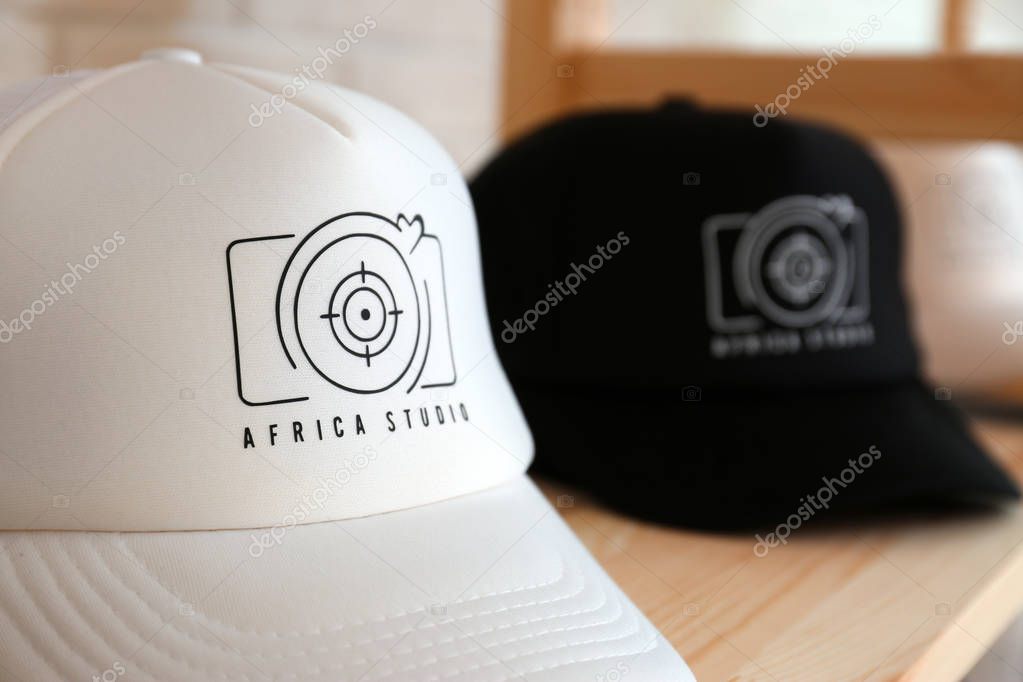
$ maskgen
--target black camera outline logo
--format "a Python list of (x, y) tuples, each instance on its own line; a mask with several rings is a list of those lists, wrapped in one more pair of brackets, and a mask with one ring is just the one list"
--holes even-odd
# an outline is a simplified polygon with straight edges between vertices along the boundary
[(868, 239), (866, 216), (847, 196), (816, 196), (800, 195), (775, 200), (755, 213), (741, 213), (712, 216), (703, 223), (703, 239), (707, 300), (707, 319), (712, 330), (719, 333), (755, 332), (769, 323), (782, 328), (800, 329), (822, 324), (853, 324), (865, 321), (870, 314)]
[(355, 394), (373, 394), (390, 390), (404, 380), (408, 382), (405, 392), (453, 385), (457, 379), (448, 313), (443, 254), (439, 237), (426, 233), (422, 217), (398, 215), (396, 222), (371, 212), (352, 212), (333, 217), (316, 227), (296, 243), (278, 276), (275, 300), (239, 301), (243, 254), (270, 242), (281, 243), (297, 239), (295, 234), (272, 235), (231, 241), (226, 252), (234, 341), (238, 396), (248, 406), (274, 405), (309, 400), (308, 394), (258, 400), (246, 395), (246, 369), (238, 326), (239, 312), (249, 306), (273, 305), (278, 352), (269, 353), (276, 365), (258, 367), (259, 374), (274, 377), (300, 371), (299, 361), (336, 388)]

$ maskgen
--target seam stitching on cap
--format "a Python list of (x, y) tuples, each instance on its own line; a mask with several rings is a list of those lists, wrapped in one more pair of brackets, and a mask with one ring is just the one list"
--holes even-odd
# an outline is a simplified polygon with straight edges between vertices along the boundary
[[(283, 632), (242, 629), (206, 614), (200, 614), (208, 622), (238, 634), (262, 636), (268, 636), (278, 639), (328, 635), (343, 629), (371, 625), (380, 625), (390, 621), (420, 615), (426, 610), (394, 613), (374, 618), (348, 622), (339, 626), (302, 631), (293, 631)], [(119, 543), (125, 555), (130, 557), (141, 571), (164, 591), (178, 599), (172, 590), (151, 572), (140, 560), (137, 555), (118, 538)], [(532, 601), (510, 607), (504, 607), (487, 612), (483, 612), (477, 615), (488, 615), (526, 606), (534, 606), (552, 602), (557, 600)], [(551, 586), (563, 581), (566, 576), (564, 569), (564, 560), (558, 578), (543, 586)], [(453, 604), (468, 605), (470, 601), (460, 601)], [(502, 594), (496, 593), (492, 595), (483, 595), (480, 599)], [(132, 590), (131, 586), (125, 585), (125, 589)]]
[[(508, 657), (490, 661), (484, 664), (456, 671), (437, 677), (429, 678), (438, 680), (445, 679), (502, 663), (506, 665), (510, 663), (527, 657), (594, 644), (602, 644), (621, 641), (640, 633), (643, 629), (637, 619), (636, 627), (624, 635), (605, 638), (596, 638), (566, 645), (561, 645), (531, 650)], [(465, 654), (458, 653), (443, 657), (437, 657), (432, 661), (422, 662), (389, 671), (385, 676), (376, 678), (381, 680), (447, 661)], [(569, 662), (560, 663), (553, 666), (542, 666), (519, 672), (519, 676), (523, 674), (529, 674), (586, 661), (601, 660), (617, 657), (623, 654), (597, 656), (589, 659), (574, 659)], [(650, 645), (646, 645), (637, 651), (629, 651), (630, 655), (637, 655), (647, 650)], [(467, 636), (455, 639), (465, 639)]]
[[(57, 589), (65, 603), (65, 607), (77, 616), (88, 629), (94, 635), (111, 651), (116, 651), (117, 647), (101, 632), (101, 628), (94, 628), (85, 616), (76, 599), (72, 597), (66, 588), (57, 577), (49, 564), (42, 556), (37, 546), (33, 545), (44, 573), (57, 585)], [(124, 622), (110, 604), (100, 595), (88, 580), (81, 580), (82, 584), (95, 596), (111, 614), (120, 621)], [(73, 568), (84, 578), (84, 574), (80, 567), (63, 545), (64, 544), (59, 539), (55, 541), (69, 558)], [(105, 666), (101, 660), (97, 670), (103, 670)]]
[[(352, 137), (350, 132), (346, 133), (333, 124), (299, 103), (295, 102), (295, 98), (286, 99), (285, 104), (303, 112), (321, 123), (337, 134), (347, 142), (351, 141)], [(207, 67), (224, 76), (235, 80), (258, 90), (270, 97), (281, 94), (277, 92), (273, 92), (245, 77), (236, 73), (226, 70), (219, 65), (215, 64), (206, 64)]]
[[(44, 655), (33, 639), (38, 639), (25, 630), (19, 629), (18, 631), (22, 638), (29, 646), (36, 655), (36, 662), (41, 664), (48, 670), (54, 673), (57, 680), (63, 677), (60, 673), (54, 666), (49, 657)], [(3, 559), (10, 566), (15, 579), (9, 583), (20, 587), (22, 593), (26, 594), (33, 607), (37, 607), (37, 601), (34, 594), (30, 592), (21, 577), (13, 559), (6, 552)], [(56, 632), (56, 630), (44, 615), (43, 620), (52, 631)], [(61, 643), (70, 649), (69, 645), (61, 639)]]
[[(75, 102), (84, 99), (103, 111), (103, 108), (91, 102), (86, 94), (116, 76), (142, 66), (143, 62), (132, 62), (100, 71), (78, 82), (73, 82), (66, 88), (41, 101), (23, 113), (0, 133), (0, 172), (2, 172), (10, 155), (28, 135), (44, 122)], [(52, 108), (25, 130), (21, 129), (27, 118), (37, 113), (49, 104)], [(13, 137), (11, 141), (5, 141), (9, 137)]]
[[(218, 651), (235, 657), (237, 653), (221, 645), (187, 632), (173, 624), (174, 616), (164, 617), (157, 608), (138, 591), (127, 585), (121, 577), (116, 574), (94, 545), (86, 543), (86, 549), (91, 549), (98, 562), (115, 582), (123, 587), (145, 605), (157, 618), (162, 625), (147, 643), (141, 635), (137, 636), (144, 641), (144, 648), (150, 648), (170, 660), (172, 664), (182, 663), (191, 670), (204, 673), (212, 672), (209, 668), (198, 666), (190, 661), (181, 657), (170, 648), (155, 643), (156, 635), (169, 625), (169, 632), (176, 632), (186, 639), (201, 645), (204, 649)], [(82, 577), (84, 582), (92, 587), (88, 579), (89, 574), (65, 547), (65, 553)], [(134, 665), (138, 666), (142, 671), (152, 675), (155, 679), (161, 679), (154, 671), (136, 660), (133, 660)], [(127, 631), (136, 632), (108, 605), (111, 611), (120, 622), (124, 623)], [(231, 679), (235, 676), (223, 671), (217, 671), (217, 675), (225, 679)], [(167, 589), (168, 594), (180, 603), (180, 599)], [(248, 674), (242, 673), (241, 680), (250, 680)], [(94, 594), (102, 600), (102, 596), (93, 589)]]

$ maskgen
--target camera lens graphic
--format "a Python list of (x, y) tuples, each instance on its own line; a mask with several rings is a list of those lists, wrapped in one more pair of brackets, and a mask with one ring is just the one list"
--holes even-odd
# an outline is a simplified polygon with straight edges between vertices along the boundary
[(789, 327), (805, 327), (822, 322), (840, 311), (849, 294), (851, 255), (838, 227), (824, 215), (815, 211), (803, 210), (774, 216), (772, 220), (750, 227), (754, 229), (746, 236), (750, 241), (747, 245), (749, 281), (759, 310), (775, 323)]
[(360, 261), (358, 270), (345, 276), (337, 285), (330, 299), (328, 311), (320, 316), (328, 323), (337, 342), (348, 353), (364, 358), (367, 366), (372, 366), (373, 358), (385, 352), (393, 339), (398, 327), (398, 316), (404, 313), (398, 306), (390, 287), (385, 279), (375, 272), (367, 270), (364, 261)]
[(785, 237), (766, 255), (767, 261), (764, 272), (771, 290), (780, 299), (795, 307), (805, 307), (824, 294), (824, 285), (830, 275), (834, 265), (827, 248), (816, 235), (800, 232)]
[(420, 341), (420, 302), (411, 272), (401, 252), (390, 242), (379, 235), (358, 233), (342, 236), (327, 243), (311, 258), (298, 283), (294, 307), (294, 317), (299, 343), (309, 362), (318, 373), (336, 386), (356, 393), (374, 393), (388, 389), (399, 381), (409, 369)]

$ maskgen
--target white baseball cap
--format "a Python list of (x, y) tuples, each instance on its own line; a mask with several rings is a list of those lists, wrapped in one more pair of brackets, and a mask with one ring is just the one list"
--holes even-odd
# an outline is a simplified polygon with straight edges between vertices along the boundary
[(532, 457), (532, 439), (494, 351), (486, 317), (473, 209), (456, 165), (429, 135), (405, 116), (369, 97), (316, 80), (314, 70), (281, 75), (203, 61), (188, 51), (168, 50), (113, 69), (51, 77), (0, 91), (0, 529), (0, 680), (126, 679), (145, 680), (550, 680), (583, 679), (692, 680), (680, 657), (591, 558), (524, 473)]

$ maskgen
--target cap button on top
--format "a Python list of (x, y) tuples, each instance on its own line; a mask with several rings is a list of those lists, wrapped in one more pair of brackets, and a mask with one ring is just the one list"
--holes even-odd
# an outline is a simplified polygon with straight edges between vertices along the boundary
[(195, 64), (201, 64), (203, 61), (201, 54), (193, 50), (182, 48), (158, 48), (145, 51), (141, 54), (140, 59), (145, 60), (151, 60), (170, 61)]

